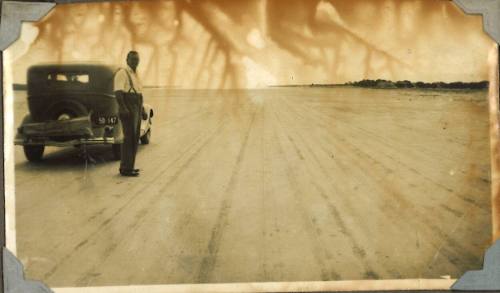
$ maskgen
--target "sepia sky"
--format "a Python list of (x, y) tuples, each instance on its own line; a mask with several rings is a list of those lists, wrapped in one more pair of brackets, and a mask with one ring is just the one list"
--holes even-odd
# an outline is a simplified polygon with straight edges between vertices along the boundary
[(207, 0), (199, 1), (181, 0), (163, 1), (157, 0), (59, 5), (46, 17), (38, 23), (24, 25), (22, 37), (10, 50), (14, 60), (14, 78), (16, 83), (24, 83), (27, 67), (42, 62), (80, 62), (95, 61), (120, 65), (124, 64), (126, 53), (132, 49), (139, 51), (141, 58), (139, 73), (146, 85), (185, 88), (254, 88), (272, 85), (326, 83), (340, 83), (364, 79), (380, 79), (423, 81), (477, 81), (487, 79), (487, 54), (493, 43), (483, 31), (481, 17), (466, 15), (448, 0), (361, 0), (355, 1), (333, 0)]

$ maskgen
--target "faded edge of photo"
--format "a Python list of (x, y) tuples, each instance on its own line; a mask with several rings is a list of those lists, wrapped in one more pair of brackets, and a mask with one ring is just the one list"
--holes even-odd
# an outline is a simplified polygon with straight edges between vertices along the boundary
[[(150, 293), (171, 292), (283, 292), (352, 291), (413, 290), (448, 290), (456, 280), (452, 279), (401, 279), (399, 280), (368, 280), (334, 281), (287, 282), (205, 284), (146, 285), (113, 286), (97, 287), (81, 287), (51, 288), (55, 293), (109, 293), (146, 292)], [(4, 83), (4, 140), (5, 196), (6, 247), (16, 256), (15, 201), (14, 150), (13, 138), (15, 129), (13, 109), (12, 68), (8, 49), (4, 53), (4, 65), (3, 69)], [(499, 83), (498, 46), (495, 44), (490, 51), (488, 63), (489, 67), (489, 80), (490, 84), (489, 91), (490, 135), (492, 194), (492, 216), (493, 228), (492, 239), (500, 239), (500, 162), (499, 96)]]
[(490, 136), (491, 175), (492, 211), (492, 238), (493, 242), (500, 238), (500, 138), (499, 121), (500, 119), (499, 104), (499, 51), (497, 43), (490, 52), (488, 61), (489, 65), (489, 79), (490, 83), (489, 88), (489, 102)]
[(15, 197), (14, 144), (14, 114), (13, 107), (14, 103), (13, 99), (14, 95), (12, 86), (13, 82), (11, 55), (9, 48), (3, 52), (3, 101), (4, 111), (3, 115), (4, 119), (4, 127), (3, 131), (4, 135), (4, 184), (5, 206), (5, 228), (6, 248), (11, 251), (14, 255), (17, 255), (16, 238), (15, 203)]
[(300, 282), (276, 282), (254, 283), (201, 284), (165, 285), (121, 286), (74, 288), (51, 288), (56, 293), (135, 293), (141, 292), (154, 293), (187, 293), (196, 292), (219, 293), (229, 293), (238, 292), (242, 293), (261, 292), (310, 292), (333, 291), (375, 291), (398, 290), (445, 290), (449, 289), (455, 280), (449, 279), (404, 279), (400, 280), (367, 280), (345, 281), (322, 281)]

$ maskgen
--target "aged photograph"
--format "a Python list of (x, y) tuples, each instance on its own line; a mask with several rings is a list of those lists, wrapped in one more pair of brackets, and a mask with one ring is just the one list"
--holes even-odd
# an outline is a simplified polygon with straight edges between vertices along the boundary
[(21, 37), (6, 51), (4, 60), (13, 96), (9, 106), (13, 114), (12, 138), (4, 143), (13, 146), (15, 211), (11, 216), (15, 224), (14, 254), (23, 263), (27, 279), (40, 280), (52, 288), (179, 284), (421, 279), (454, 280), (466, 271), (481, 269), (484, 253), (492, 241), (491, 175), (488, 96), (489, 76), (488, 56), (496, 44), (483, 32), (481, 16), (468, 15), (448, 0), (376, 0), (354, 1), (332, 0), (154, 0), (59, 4), (38, 22), (23, 23)]

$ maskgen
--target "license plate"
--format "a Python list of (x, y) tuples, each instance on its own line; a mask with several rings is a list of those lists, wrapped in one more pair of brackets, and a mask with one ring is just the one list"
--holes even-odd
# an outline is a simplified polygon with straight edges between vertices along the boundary
[(114, 125), (118, 123), (118, 118), (115, 116), (110, 116), (108, 117), (98, 117), (95, 119), (95, 123), (98, 125)]

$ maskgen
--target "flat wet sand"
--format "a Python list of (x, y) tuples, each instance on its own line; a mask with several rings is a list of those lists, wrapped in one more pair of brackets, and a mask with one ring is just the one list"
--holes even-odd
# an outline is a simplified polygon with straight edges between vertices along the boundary
[[(351, 88), (277, 88), (265, 90), (232, 90), (220, 91), (147, 89), (145, 101), (156, 109), (151, 145), (140, 146), (136, 165), (143, 170), (139, 178), (118, 177), (118, 162), (113, 161), (110, 147), (92, 147), (90, 153), (94, 162), (83, 161), (75, 148), (48, 148), (44, 161), (35, 164), (26, 162), (21, 147), (15, 147), (17, 255), (25, 266), (27, 278), (43, 280), (52, 287), (190, 283), (336, 280), (458, 277), (466, 271), (481, 268), (484, 251), (491, 237), (490, 172), (487, 91), (450, 91), (382, 90)], [(27, 109), (23, 92), (16, 92), (15, 115), (17, 128)]]

